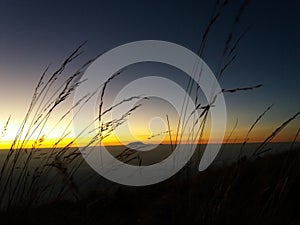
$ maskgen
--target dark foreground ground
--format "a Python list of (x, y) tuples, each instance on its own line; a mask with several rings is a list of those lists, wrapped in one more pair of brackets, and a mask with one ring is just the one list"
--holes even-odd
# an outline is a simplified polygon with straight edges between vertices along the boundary
[(69, 224), (76, 225), (97, 224), (112, 225), (127, 224), (132, 225), (136, 224), (151, 225), (191, 224), (216, 225), (224, 224), (233, 225), (255, 224), (276, 225), (300, 224), (300, 150), (268, 156), (253, 161), (245, 160), (233, 164), (224, 168), (212, 168), (193, 177), (188, 179), (190, 173), (186, 169), (174, 177), (160, 184), (144, 187), (137, 187), (114, 186), (114, 192), (94, 192), (88, 197), (76, 202), (61, 201), (33, 208), (14, 209), (0, 214), (0, 225), (11, 224), (52, 225)]

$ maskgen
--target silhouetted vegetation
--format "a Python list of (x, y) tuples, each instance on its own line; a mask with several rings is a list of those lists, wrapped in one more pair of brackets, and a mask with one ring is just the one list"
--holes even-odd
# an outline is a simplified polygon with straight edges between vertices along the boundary
[[(81, 167), (84, 160), (77, 148), (73, 148), (73, 144), (97, 121), (99, 126), (93, 128), (97, 133), (84, 148), (88, 148), (95, 143), (100, 142), (125, 122), (127, 118), (140, 104), (130, 109), (119, 118), (108, 121), (103, 120), (104, 115), (126, 102), (147, 97), (133, 96), (107, 108), (103, 107), (105, 91), (109, 88), (109, 84), (124, 71), (118, 71), (96, 89), (88, 93), (58, 117), (57, 122), (52, 131), (73, 112), (75, 117), (88, 101), (99, 92), (100, 100), (98, 116), (83, 130), (63, 147), (57, 147), (68, 137), (72, 119), (68, 121), (64, 131), (47, 153), (41, 150), (47, 134), (42, 133), (55, 109), (63, 104), (82, 82), (81, 77), (85, 70), (98, 56), (84, 64), (62, 82), (56, 82), (65, 71), (66, 67), (82, 54), (83, 43), (69, 55), (57, 70), (51, 73), (47, 67), (37, 84), (28, 110), (5, 159), (0, 172), (0, 224), (29, 224), (33, 225), (68, 224), (144, 224), (203, 224), (208, 225), (233, 224), (300, 224), (298, 204), (300, 200), (298, 192), (300, 188), (300, 158), (299, 149), (293, 149), (284, 153), (262, 157), (264, 153), (271, 150), (265, 147), (291, 122), (300, 114), (296, 113), (275, 129), (261, 144), (249, 159), (241, 157), (244, 146), (248, 143), (250, 133), (255, 131), (254, 127), (272, 107), (270, 106), (257, 118), (249, 129), (241, 148), (239, 159), (231, 165), (223, 168), (211, 168), (194, 176), (188, 176), (189, 164), (176, 175), (168, 180), (158, 184), (144, 187), (128, 187), (115, 184), (111, 190), (104, 191), (96, 189), (82, 195), (74, 179), (74, 175)], [(172, 141), (169, 120), (167, 114), (168, 130), (161, 133), (170, 136), (171, 151), (182, 139), (180, 132), (186, 128), (187, 121), (191, 120), (194, 125), (189, 138), (196, 138), (201, 142), (210, 110), (216, 99), (215, 95), (207, 104), (199, 103), (199, 88), (191, 78), (186, 88), (186, 98), (182, 105), (177, 130), (171, 132), (176, 135), (176, 139)], [(236, 50), (241, 40), (248, 31), (248, 26), (241, 34), (235, 35), (237, 27), (248, 1), (243, 1), (234, 18), (232, 26), (224, 43), (224, 47), (216, 72), (216, 76), (218, 80), (223, 76), (225, 71), (236, 59)], [(229, 1), (216, 1), (214, 9), (201, 38), (198, 54), (202, 58), (210, 31), (225, 9)], [(138, 152), (126, 147), (116, 158), (125, 161), (135, 159), (141, 166), (142, 160), (137, 153)], [(234, 93), (240, 91), (251, 91), (262, 86), (262, 84), (247, 87), (224, 89), (220, 93)], [(190, 115), (187, 111), (187, 96), (195, 92), (195, 109)], [(2, 131), (0, 139), (5, 133), (10, 121), (9, 117)], [(202, 74), (194, 74), (194, 80), (198, 80)], [(65, 195), (71, 195), (74, 201), (68, 201)], [(52, 177), (48, 183), (42, 178)], [(28, 145), (34, 136), (34, 145)], [(236, 123), (228, 139), (237, 127)], [(293, 141), (297, 141), (299, 129)], [(57, 189), (56, 183), (63, 184)]]
[(300, 168), (300, 158), (299, 149), (276, 155), (271, 155), (251, 161), (243, 160), (224, 168), (211, 168), (193, 177), (181, 179), (185, 169), (178, 174), (168, 180), (158, 184), (144, 187), (129, 187), (118, 185), (104, 193), (95, 191), (87, 197), (76, 202), (57, 201), (37, 207), (21, 208), (16, 208), (1, 214), (1, 224), (16, 224), (47, 225), (54, 224), (58, 225), (69, 224), (79, 225), (90, 224), (112, 224), (116, 225), (135, 224), (151, 225), (156, 224), (165, 225), (174, 224), (215, 224), (242, 225), (253, 224), (292, 225), (300, 223), (299, 206), (300, 196), (299, 192), (300, 186), (299, 172)]

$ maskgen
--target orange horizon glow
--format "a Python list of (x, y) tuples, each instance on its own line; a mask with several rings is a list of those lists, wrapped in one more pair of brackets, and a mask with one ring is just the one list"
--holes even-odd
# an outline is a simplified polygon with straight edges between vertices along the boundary
[[(49, 139), (42, 142), (34, 140), (26, 140), (26, 144), (23, 147), (23, 149), (29, 149), (34, 148), (38, 149), (55, 148), (63, 148), (67, 146), (72, 147), (82, 147), (87, 145), (90, 139), (88, 138), (82, 138), (78, 141), (74, 141), (74, 138), (66, 138), (57, 144), (58, 139)], [(121, 142), (116, 138), (111, 137), (106, 140), (101, 141), (101, 145), (108, 146), (123, 146), (131, 142), (140, 141), (140, 140), (125, 141)], [(10, 149), (14, 141), (15, 140), (0, 140), (0, 150), (6, 150)], [(225, 144), (240, 144), (246, 140), (242, 138), (232, 138), (228, 140), (225, 137), (222, 143)], [(287, 142), (291, 142), (294, 140), (290, 137), (280, 137), (272, 139), (271, 143)], [(159, 142), (151, 141), (145, 144), (164, 144), (169, 145), (171, 142), (167, 136), (163, 141)], [(253, 138), (246, 142), (248, 143), (261, 143), (266, 139), (261, 137), (259, 138)], [(208, 139), (204, 139), (198, 142), (198, 144), (208, 144)], [(211, 144), (219, 144), (222, 142), (210, 141)], [(100, 146), (99, 142), (90, 145), (93, 146)], [(21, 144), (25, 140), (18, 140), (19, 146)], [(185, 144), (189, 143), (185, 140), (180, 143)], [(175, 142), (175, 138), (172, 142), (173, 145)], [(18, 149), (16, 144), (14, 149)]]
[[(120, 146), (139, 141), (148, 144), (171, 144), (169, 133), (163, 132), (159, 135), (153, 135), (152, 130), (139, 126), (133, 126), (129, 133), (126, 130), (119, 133), (112, 132), (108, 137), (101, 141), (101, 145), (110, 146)], [(42, 132), (49, 135), (44, 135), (41, 142), (41, 138), (23, 141), (22, 137), (18, 140), (19, 146), (23, 142), (27, 142), (22, 148), (24, 149), (39, 148), (63, 148), (67, 146), (74, 147), (82, 147), (87, 145), (91, 139), (90, 135), (78, 138), (74, 142), (75, 136), (71, 133), (60, 141), (61, 136), (64, 132), (63, 126), (56, 128), (55, 132), (49, 132), (52, 130), (47, 127)], [(210, 143), (224, 143), (235, 144), (243, 143), (248, 130), (247, 128), (240, 128), (235, 130), (231, 136), (230, 135), (232, 128), (228, 128), (222, 141), (211, 138)], [(247, 143), (258, 143), (262, 142), (273, 132), (274, 128), (273, 126), (260, 126), (250, 135)], [(16, 135), (14, 131), (18, 130), (17, 122), (9, 125), (10, 131), (4, 136), (0, 137), (0, 149), (5, 150), (10, 149), (14, 141)], [(279, 135), (274, 138), (271, 142), (293, 142), (294, 140), (296, 127), (292, 126), (287, 129), (282, 131)], [(205, 132), (201, 141), (198, 141), (198, 144), (207, 144), (209, 137), (209, 132)], [(186, 133), (181, 139), (181, 143), (184, 144), (188, 143), (188, 138)], [(176, 139), (176, 133), (171, 131), (171, 136), (172, 144), (174, 144)], [(92, 146), (99, 145), (99, 141), (92, 144)], [(18, 145), (15, 145), (14, 149), (18, 149)], [(297, 141), (299, 141), (299, 137)]]

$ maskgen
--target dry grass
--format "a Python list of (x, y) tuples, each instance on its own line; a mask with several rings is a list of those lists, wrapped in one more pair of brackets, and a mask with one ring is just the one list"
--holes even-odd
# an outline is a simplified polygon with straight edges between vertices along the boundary
[(187, 181), (182, 179), (176, 179), (185, 172), (182, 171), (174, 177), (160, 184), (138, 188), (134, 187), (116, 186), (114, 191), (96, 192), (77, 202), (58, 201), (35, 208), (29, 208), (24, 211), (16, 209), (6, 214), (0, 214), (2, 224), (18, 224), (22, 223), (34, 225), (42, 224), (46, 225), (55, 224), (72, 224), (76, 225), (89, 224), (93, 225), (100, 224), (113, 224), (118, 225), (133, 224), (141, 224), (145, 225), (156, 224), (166, 225), (173, 224), (204, 224), (217, 225), (221, 224), (228, 225), (253, 224), (262, 225), (266, 224), (279, 225), (283, 224), (288, 225), (299, 224), (300, 220), (298, 210), (299, 195), (298, 191), (300, 187), (299, 178), (299, 150), (291, 151), (287, 162), (288, 168), (283, 174), (281, 170), (282, 159), (287, 157), (287, 152), (277, 155), (270, 155), (261, 159), (240, 162), (223, 168), (211, 168), (204, 172), (189, 178), (189, 189), (186, 185)]
[[(57, 147), (69, 136), (72, 123), (72, 119), (66, 122), (72, 111), (75, 112), (74, 117), (98, 91), (102, 89), (102, 98), (109, 82), (122, 73), (120, 71), (115, 74), (91, 93), (88, 93), (80, 99), (70, 108), (60, 115), (56, 113), (57, 108), (63, 106), (66, 101), (69, 97), (82, 82), (81, 77), (84, 71), (97, 57), (87, 62), (71, 75), (62, 82), (64, 72), (69, 65), (83, 53), (82, 48), (85, 42), (72, 52), (69, 56), (56, 71), (49, 75), (49, 67), (47, 67), (37, 84), (28, 110), (24, 119), (9, 150), (0, 172), (0, 209), (7, 209), (21, 205), (27, 207), (51, 200), (58, 200), (66, 193), (70, 193), (75, 199), (80, 200), (80, 193), (78, 188), (73, 180), (74, 175), (83, 163), (83, 159), (80, 154), (78, 148), (72, 147), (80, 136), (84, 134), (95, 121), (99, 120), (99, 127), (93, 128), (98, 132), (84, 148), (88, 147), (94, 143), (102, 140), (110, 135), (118, 126), (122, 125), (126, 119), (138, 106), (128, 110), (120, 118), (110, 121), (102, 122), (101, 118), (113, 109), (128, 101), (142, 98), (135, 96), (124, 100), (102, 111), (103, 98), (99, 107), (99, 115), (85, 128), (74, 138), (62, 147)], [(57, 122), (51, 129), (50, 133), (55, 132), (58, 125), (64, 121), (66, 124), (64, 130), (61, 135), (48, 151), (43, 150), (43, 144), (48, 134), (43, 134), (44, 130), (53, 114), (58, 118)], [(5, 134), (10, 118), (9, 117), (1, 135)], [(62, 188), (55, 191), (56, 183), (62, 183)], [(30, 146), (30, 141), (34, 138), (34, 143)], [(50, 177), (50, 180), (45, 181), (44, 177)], [(59, 176), (55, 177), (56, 172)]]
[[(112, 199), (106, 193), (98, 194), (87, 199), (83, 197), (74, 179), (74, 175), (81, 168), (83, 160), (77, 148), (71, 148), (75, 142), (88, 131), (93, 124), (97, 121), (99, 126), (93, 129), (98, 132), (84, 148), (101, 141), (106, 138), (116, 129), (124, 123), (129, 115), (141, 105), (138, 105), (124, 113), (121, 117), (107, 122), (102, 118), (114, 109), (126, 102), (146, 98), (141, 96), (133, 96), (107, 108), (103, 109), (105, 93), (110, 84), (117, 76), (121, 76), (123, 71), (119, 71), (96, 89), (86, 95), (60, 115), (51, 132), (73, 112), (75, 117), (84, 107), (88, 101), (100, 91), (100, 100), (98, 116), (72, 140), (62, 148), (57, 148), (68, 136), (72, 120), (68, 121), (64, 131), (47, 153), (41, 150), (47, 135), (42, 132), (49, 121), (50, 116), (63, 104), (82, 82), (81, 77), (85, 70), (98, 56), (90, 60), (60, 83), (67, 67), (82, 54), (83, 43), (65, 60), (57, 70), (49, 74), (50, 67), (46, 68), (35, 89), (29, 108), (12, 144), (0, 172), (0, 208), (7, 213), (2, 214), (9, 223), (16, 218), (12, 216), (18, 213), (23, 216), (32, 224), (65, 224), (69, 222), (73, 224), (96, 224), (100, 221), (105, 224), (230, 224), (266, 224), (264, 220), (274, 224), (280, 224), (276, 213), (282, 210), (288, 215), (295, 216), (287, 211), (284, 207), (294, 206), (293, 197), (296, 193), (294, 189), (299, 187), (299, 178), (297, 173), (299, 165), (299, 152), (289, 152), (282, 164), (279, 156), (269, 157), (265, 159), (257, 159), (265, 150), (266, 145), (299, 115), (300, 111), (290, 118), (273, 131), (256, 150), (253, 155), (254, 161), (240, 161), (232, 166), (221, 170), (212, 169), (193, 178), (189, 177), (189, 164), (184, 168), (177, 177), (160, 184), (139, 189), (122, 188), (113, 195)], [(193, 126), (190, 128), (189, 139), (201, 142), (205, 130), (210, 109), (214, 103), (216, 96), (209, 100), (207, 104), (199, 102), (199, 86), (195, 85), (196, 81), (200, 79), (201, 73), (196, 75), (197, 68), (202, 65), (195, 64), (193, 70), (193, 78), (189, 79), (176, 130), (172, 132), (167, 115), (168, 130), (159, 134), (169, 134), (172, 149), (182, 141), (182, 132), (188, 129), (188, 124), (192, 121)], [(240, 34), (236, 35), (236, 30), (248, 1), (243, 1), (234, 18), (232, 27), (224, 43), (224, 48), (221, 55), (216, 73), (218, 79), (222, 78), (227, 68), (236, 60), (236, 49), (249, 28)], [(228, 5), (230, 1), (216, 1), (214, 9), (202, 36), (199, 48), (198, 55), (203, 58), (209, 33)], [(142, 165), (142, 160), (135, 150), (127, 148), (115, 158), (127, 162), (137, 159), (138, 165)], [(250, 127), (241, 148), (241, 152), (255, 126), (273, 106), (269, 106), (256, 120)], [(255, 85), (248, 87), (223, 89), (221, 93), (234, 93), (240, 91), (254, 90), (262, 85)], [(196, 92), (194, 112), (188, 112), (188, 96)], [(74, 203), (62, 202), (64, 195), (70, 195), (78, 202)], [(258, 210), (249, 204), (262, 205), (262, 210)], [(11, 118), (9, 118), (2, 132), (4, 134)], [(36, 139), (32, 146), (27, 145), (32, 138)], [(176, 139), (172, 143), (171, 132), (176, 135)], [(62, 184), (58, 191), (55, 187), (57, 183)], [(64, 209), (67, 213), (66, 217), (60, 213)], [(299, 133), (299, 129), (293, 142), (295, 143)], [(47, 216), (49, 220), (44, 222), (42, 218)], [(45, 182), (44, 177), (52, 178)], [(296, 224), (299, 220), (292, 217)], [(231, 133), (231, 135), (237, 126), (237, 122)], [(127, 208), (130, 202), (132, 208)], [(234, 217), (236, 222), (231, 223)]]

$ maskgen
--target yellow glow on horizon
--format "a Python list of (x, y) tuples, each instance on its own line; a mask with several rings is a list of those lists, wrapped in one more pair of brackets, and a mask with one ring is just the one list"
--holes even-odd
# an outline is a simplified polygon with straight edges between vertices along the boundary
[[(113, 132), (99, 143), (100, 142), (93, 143), (93, 145), (97, 145), (102, 144), (107, 146), (120, 145), (126, 145), (132, 142), (140, 141), (146, 144), (170, 144), (169, 132), (164, 131), (160, 133), (154, 133), (158, 130), (152, 130), (148, 127), (138, 123), (134, 123), (131, 127), (130, 131), (121, 129), (119, 132)], [(46, 126), (41, 135), (44, 140), (35, 142), (34, 137), (27, 141), (25, 148), (30, 149), (33, 145), (37, 148), (51, 148), (55, 146), (58, 148), (62, 148), (66, 146), (74, 140), (74, 134), (71, 133), (68, 135), (56, 145), (55, 144), (60, 138), (62, 133), (64, 133), (65, 124), (62, 124), (53, 131)], [(10, 149), (20, 125), (16, 123), (10, 123), (4, 136), (0, 138), (0, 149)], [(256, 128), (249, 137), (248, 143), (263, 142), (274, 130), (274, 126), (262, 126)], [(249, 127), (236, 129), (228, 140), (232, 127), (226, 131), (223, 143), (243, 143)], [(273, 142), (289, 142), (293, 141), (297, 129), (293, 126), (288, 129), (284, 130), (271, 141)], [(70, 147), (85, 146), (91, 141), (91, 137), (85, 137), (79, 138), (75, 142), (70, 145)], [(209, 136), (209, 125), (200, 143), (204, 144), (207, 143)], [(171, 127), (172, 143), (175, 145), (176, 133)], [(181, 143), (183, 144), (187, 143), (188, 138), (186, 134), (182, 138)], [(212, 138), (211, 143), (220, 143), (220, 142)], [(2, 129), (5, 123), (3, 120), (0, 125), (0, 129)], [(166, 130), (163, 126), (160, 130)], [(172, 128), (176, 127), (174, 124)], [(48, 134), (44, 136), (43, 134)]]
[[(91, 138), (84, 137), (79, 139), (74, 142), (74, 138), (66, 138), (61, 141), (57, 143), (59, 139), (49, 139), (34, 141), (36, 140), (28, 140), (23, 148), (24, 149), (30, 149), (34, 147), (37, 148), (53, 148), (55, 145), (55, 148), (62, 148), (67, 146), (72, 147), (79, 147), (86, 146), (90, 142)], [(136, 139), (125, 139), (121, 142), (115, 135), (111, 135), (101, 141), (101, 145), (110, 146), (116, 146), (129, 144), (131, 142), (140, 141)], [(170, 144), (170, 140), (168, 135), (165, 136), (163, 140), (159, 142), (151, 141), (142, 141), (148, 135), (139, 135), (141, 141), (146, 144), (159, 144), (157, 143), (166, 144)], [(290, 136), (286, 134), (287, 135), (282, 135), (275, 138), (270, 142), (290, 142), (294, 140)], [(0, 140), (0, 150), (6, 150), (10, 148), (14, 140)], [(228, 141), (228, 143), (244, 143), (244, 137), (232, 136)], [(265, 135), (249, 139), (248, 143), (255, 143), (264, 141), (268, 134), (263, 134)], [(199, 144), (207, 144), (207, 138), (203, 138)], [(175, 136), (172, 136), (172, 143), (175, 144)], [(182, 144), (187, 144), (187, 139), (181, 141)], [(91, 146), (99, 145), (99, 142), (95, 142)], [(223, 143), (227, 143), (227, 140), (225, 136)], [(220, 143), (212, 140), (211, 144), (212, 143)]]
[[(73, 139), (74, 138), (67, 138), (58, 143), (58, 139), (50, 139), (42, 141), (40, 140), (26, 140), (26, 142), (24, 141), (23, 149), (27, 149), (36, 148), (36, 149), (41, 148), (53, 148), (54, 146), (57, 148), (61, 148), (66, 147), (69, 143), (70, 145), (70, 147), (76, 147), (78, 146), (74, 143), (75, 144), (70, 144)], [(12, 140), (0, 140), (0, 149), (10, 149), (14, 141)], [(20, 140), (18, 143), (18, 146), (20, 146), (23, 141), (24, 140)]]

